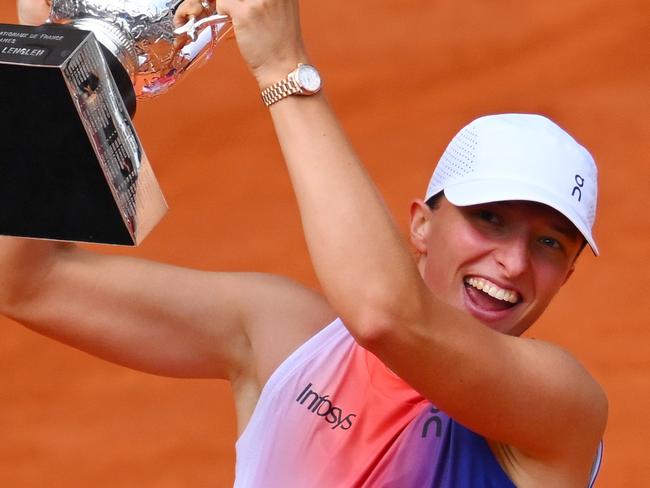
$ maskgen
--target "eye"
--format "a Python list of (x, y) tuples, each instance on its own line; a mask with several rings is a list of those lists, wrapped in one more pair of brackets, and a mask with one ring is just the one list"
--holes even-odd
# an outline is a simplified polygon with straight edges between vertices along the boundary
[(538, 241), (543, 245), (550, 248), (555, 249), (563, 249), (562, 245), (558, 240), (551, 237), (545, 237), (547, 236), (543, 237), (541, 237)]
[(501, 221), (500, 217), (495, 213), (486, 209), (482, 209), (477, 212), (477, 217), (482, 220), (490, 223), (496, 225), (500, 225)]

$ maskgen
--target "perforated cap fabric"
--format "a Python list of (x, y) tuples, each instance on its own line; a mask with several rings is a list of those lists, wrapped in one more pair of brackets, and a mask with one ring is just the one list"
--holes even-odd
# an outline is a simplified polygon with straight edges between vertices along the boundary
[(559, 126), (546, 117), (530, 114), (500, 114), (478, 118), (462, 129), (452, 140), (441, 157), (427, 188), (426, 200), (442, 191), (453, 205), (462, 206), (493, 202), (519, 200), (539, 202), (554, 208), (570, 220), (585, 238), (595, 254), (598, 255), (598, 249), (592, 235), (597, 203), (597, 170), (594, 160), (588, 151)]

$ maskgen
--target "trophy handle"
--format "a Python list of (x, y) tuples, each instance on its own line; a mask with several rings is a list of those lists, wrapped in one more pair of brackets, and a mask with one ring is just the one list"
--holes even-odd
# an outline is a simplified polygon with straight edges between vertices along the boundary
[(198, 21), (193, 17), (184, 25), (174, 30), (174, 34), (178, 36), (187, 35), (192, 41), (196, 41), (200, 32), (206, 28), (211, 26), (223, 24), (231, 22), (231, 18), (227, 15), (215, 14), (199, 20)]

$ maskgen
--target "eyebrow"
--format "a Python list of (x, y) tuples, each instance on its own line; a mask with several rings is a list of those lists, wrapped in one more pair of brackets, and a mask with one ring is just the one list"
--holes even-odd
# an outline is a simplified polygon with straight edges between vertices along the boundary
[(572, 224), (567, 225), (563, 223), (556, 222), (552, 222), (550, 225), (552, 229), (565, 236), (565, 237), (577, 240), (581, 234), (579, 230)]

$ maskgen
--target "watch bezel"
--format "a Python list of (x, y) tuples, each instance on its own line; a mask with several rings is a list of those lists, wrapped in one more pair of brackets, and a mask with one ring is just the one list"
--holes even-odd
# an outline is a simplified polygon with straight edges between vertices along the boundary
[[(320, 91), (322, 87), (322, 79), (318, 70), (313, 65), (305, 63), (300, 63), (294, 72), (294, 79), (298, 86), (300, 87), (302, 94), (306, 94), (309, 95), (314, 94)], [(308, 87), (303, 84), (300, 75), (301, 71), (305, 72), (303, 71), (308, 70), (316, 74), (318, 78), (318, 85), (316, 88), (312, 89)]]

